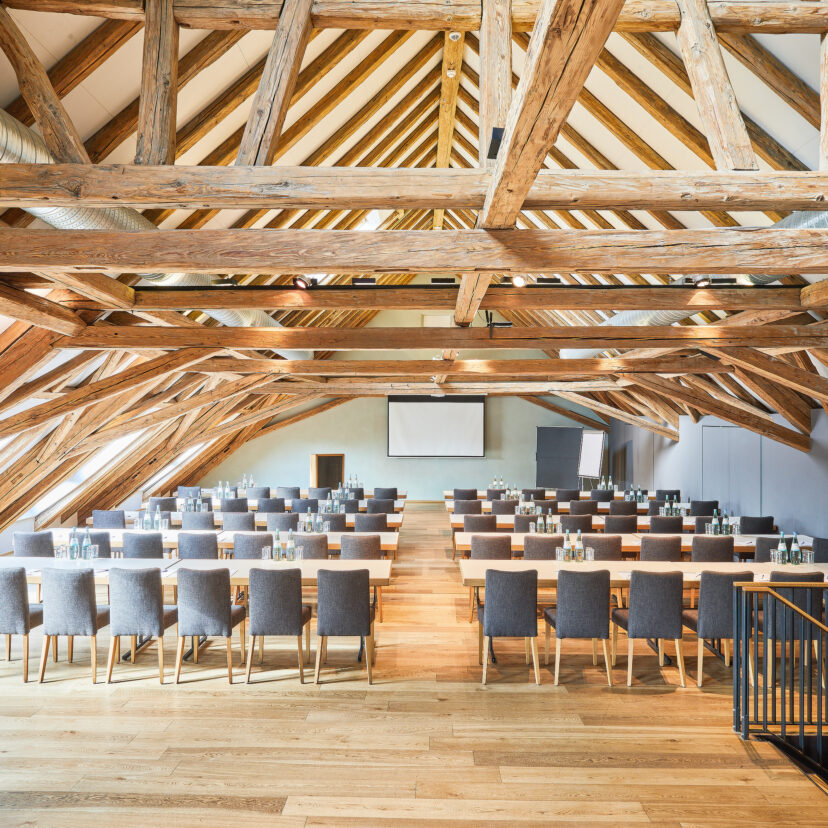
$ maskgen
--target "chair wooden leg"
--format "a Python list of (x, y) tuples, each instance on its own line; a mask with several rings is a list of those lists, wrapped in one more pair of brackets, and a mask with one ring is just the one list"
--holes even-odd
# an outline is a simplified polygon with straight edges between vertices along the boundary
[(111, 683), (116, 653), (119, 647), (119, 636), (112, 636), (111, 635), (107, 660), (107, 664), (106, 683)]
[(323, 646), (324, 646), (324, 637), (319, 636), (318, 638), (316, 655), (315, 672), (314, 683), (319, 684), (320, 671), (321, 667)]
[(530, 661), (530, 646), (529, 637), (524, 637), (525, 651), (525, 662), (527, 666)]
[(378, 621), (381, 622), (383, 621), (383, 591), (381, 586), (377, 588), (377, 594), (378, 604), (377, 608), (378, 612)]
[(545, 666), (549, 665), (550, 648), (551, 628), (551, 624), (545, 623)]
[(94, 635), (90, 637), (91, 658), (92, 676), (92, 683), (96, 685), (97, 677), (97, 647), (96, 636)]
[(730, 667), (730, 639), (723, 639), (722, 642), (724, 661), (726, 667)]
[(304, 684), (304, 655), (303, 648), (302, 635), (300, 634), (297, 638), (299, 672), (300, 684)]
[(658, 650), (658, 654), (659, 666), (661, 667), (665, 666), (664, 640), (660, 638), (657, 640)]
[(374, 655), (374, 642), (373, 635), (368, 635), (365, 639), (365, 656), (368, 684), (371, 685), (373, 678), (372, 674)]
[(607, 676), (608, 686), (613, 686), (609, 648), (609, 643), (607, 639), (602, 639), (603, 650), (605, 665)]
[(58, 636), (50, 636), (51, 640), (53, 661), (56, 662), (58, 661)]
[(675, 639), (676, 654), (676, 658), (679, 671), (680, 681), (682, 687), (686, 687), (686, 682), (685, 675), (683, 654), (681, 644), (683, 639)]
[(484, 654), (483, 649), (483, 625), (478, 620), (478, 663), (482, 666)]
[(698, 638), (697, 651), (697, 686), (702, 688), (703, 680), (703, 671), (704, 649), (704, 641), (702, 638)]
[(597, 666), (598, 655), (597, 652), (597, 639), (593, 638), (592, 641), (592, 648), (593, 666)]
[(245, 644), (246, 626), (246, 622), (242, 621), (238, 626), (239, 634), (239, 645), (241, 662), (241, 666), (245, 666)]
[(474, 588), (470, 586), (469, 591), (469, 624), (474, 620), (475, 611), (474, 598)]
[[(246, 676), (246, 683), (250, 683), (250, 677), (257, 636), (251, 636), (247, 653)], [(261, 655), (261, 641), (262, 637), (259, 636), (260, 652)], [(261, 657), (260, 659), (260, 665), (261, 663)]]
[(232, 648), (232, 637), (228, 636), (226, 639), (227, 659), (228, 681), (232, 686), (233, 680)]
[(305, 641), (305, 659), (306, 663), (310, 663), (310, 622), (309, 620), (304, 629)]
[[(258, 640), (258, 656), (259, 664), (262, 665), (263, 663), (264, 647), (264, 636), (257, 636)], [(251, 637), (250, 647), (253, 648), (254, 645)]]
[(628, 637), (628, 660), (627, 683), (628, 687), (632, 685), (633, 659), (633, 639)]
[(323, 635), (322, 640), (322, 663), (325, 664), (327, 663), (328, 649), (328, 637)]
[(130, 663), (134, 665), (136, 661), (137, 651), (137, 636), (134, 635), (130, 637)]
[(178, 636), (175, 672), (175, 683), (178, 684), (180, 680), (180, 675), (183, 658), (184, 649), (186, 637), (184, 636)]
[(559, 683), (559, 669), (560, 665), (561, 645), (561, 640), (556, 633), (555, 644), (555, 668), (554, 683), (557, 687)]
[(67, 659), (69, 663), (73, 663), (73, 650), (74, 636), (67, 636)]
[(11, 661), (11, 634), (6, 634), (5, 638), (6, 650), (6, 661)]
[(618, 625), (612, 623), (611, 656), (611, 663), (612, 667), (615, 667), (617, 662), (617, 652), (618, 630)]
[(192, 636), (193, 661), (194, 665), (198, 663), (199, 641), (199, 636)]
[(43, 640), (39, 673), (39, 681), (41, 684), (44, 680), (46, 664), (50, 642), (50, 636), (44, 635)]
[(158, 652), (159, 681), (163, 685), (164, 683), (164, 670), (165, 664), (164, 641), (163, 633), (157, 638)]
[(539, 657), (537, 636), (530, 638), (530, 644), (532, 656), (535, 678), (536, 685), (540, 685), (541, 681), (539, 667)]
[(23, 670), (23, 679), (24, 683), (28, 681), (29, 648), (29, 635), (25, 633), (22, 637), (22, 648)]
[(488, 655), (490, 638), (489, 636), (484, 636), (483, 641), (484, 655), (482, 671), (482, 684), (486, 686), (487, 680), (487, 670), (489, 659)]

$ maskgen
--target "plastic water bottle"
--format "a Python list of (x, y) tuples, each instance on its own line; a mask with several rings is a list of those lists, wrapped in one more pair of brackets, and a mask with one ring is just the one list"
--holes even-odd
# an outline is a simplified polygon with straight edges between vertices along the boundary
[(583, 559), (584, 550), (581, 530), (578, 530), (578, 532), (575, 543), (574, 552), (574, 558), (579, 561)]

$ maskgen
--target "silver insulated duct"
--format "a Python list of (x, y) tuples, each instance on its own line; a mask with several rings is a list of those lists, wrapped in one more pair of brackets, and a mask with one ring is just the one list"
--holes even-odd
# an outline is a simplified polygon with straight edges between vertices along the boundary
[[(103, 208), (66, 208), (26, 207), (26, 211), (57, 229), (76, 230), (112, 230), (128, 232), (157, 230), (156, 226), (134, 209), (121, 207)], [(51, 164), (54, 160), (41, 137), (0, 108), (0, 163)], [(223, 325), (233, 327), (283, 327), (262, 310), (204, 310), (203, 312)], [(142, 274), (142, 279), (157, 285), (188, 287), (206, 287), (213, 284), (212, 277), (206, 274)], [(312, 351), (277, 351), (285, 359), (300, 360), (313, 359)]]
[[(612, 326), (666, 326), (678, 323), (690, 316), (686, 310), (656, 310), (652, 311), (642, 310), (621, 311), (601, 324)], [(828, 211), (800, 211), (791, 214), (771, 226), (776, 229), (828, 229)], [(600, 355), (605, 349), (565, 349), (560, 352), (561, 358), (591, 358)], [(768, 274), (760, 274), (747, 277), (752, 285), (766, 285), (778, 280), (781, 276)]]

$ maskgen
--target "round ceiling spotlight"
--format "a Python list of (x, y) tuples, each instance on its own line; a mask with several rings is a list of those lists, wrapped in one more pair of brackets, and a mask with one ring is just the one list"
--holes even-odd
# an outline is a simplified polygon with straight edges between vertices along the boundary
[(526, 286), (527, 282), (526, 277), (519, 274), (512, 277), (512, 283), (514, 287), (522, 288)]
[(446, 76), (451, 79), (455, 77), (456, 77), (456, 70), (454, 69), (447, 69), (446, 72)]
[(460, 40), (461, 36), (460, 32), (455, 31), (451, 31), (448, 36), (450, 41), (454, 42), (458, 42)]
[(313, 285), (313, 281), (307, 277), (301, 276), (294, 276), (292, 282), (294, 287), (305, 290), (310, 289)]

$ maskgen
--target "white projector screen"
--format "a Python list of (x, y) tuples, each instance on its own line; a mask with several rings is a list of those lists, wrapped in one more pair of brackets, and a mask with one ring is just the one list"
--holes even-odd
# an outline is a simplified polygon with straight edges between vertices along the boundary
[(584, 430), (582, 436), (578, 475), (581, 477), (592, 477), (597, 478), (601, 476), (601, 470), (603, 457), (604, 437), (604, 433), (599, 431), (590, 431)]
[(436, 398), (419, 397), (388, 397), (388, 457), (484, 457), (484, 397), (456, 397)]

